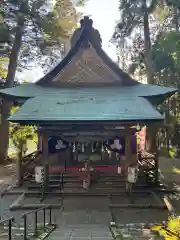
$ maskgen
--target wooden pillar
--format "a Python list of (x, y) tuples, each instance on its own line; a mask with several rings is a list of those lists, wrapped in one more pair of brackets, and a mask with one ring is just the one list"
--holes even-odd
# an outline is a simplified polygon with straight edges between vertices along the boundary
[(23, 158), (23, 144), (22, 139), (19, 144), (20, 144), (20, 148), (18, 149), (17, 158), (16, 170), (17, 174), (17, 183), (19, 187), (23, 185), (24, 179), (24, 169), (22, 164)]
[(158, 185), (159, 185), (159, 164), (158, 153), (156, 153), (155, 156), (155, 184)]
[(132, 152), (131, 149), (132, 149), (131, 146), (131, 133), (129, 127), (126, 127), (125, 130), (125, 187), (127, 195), (129, 192), (128, 188), (129, 190), (128, 175), (128, 168), (131, 163)]
[(42, 152), (42, 137), (40, 132), (37, 133), (38, 137), (38, 142), (37, 147), (37, 151)]
[(131, 152), (132, 148), (131, 145), (131, 141), (132, 135), (130, 130), (129, 127), (126, 127), (125, 132), (125, 168), (127, 172), (127, 168), (132, 162), (132, 150)]
[(154, 172), (155, 184), (158, 185), (159, 183), (159, 158), (157, 142), (157, 135), (159, 127), (160, 126), (156, 124), (152, 124), (153, 128), (153, 133), (154, 135), (152, 147), (153, 147), (152, 150), (152, 152), (154, 156), (154, 163), (155, 161)]
[[(69, 146), (70, 156), (70, 166), (72, 167), (74, 164), (74, 156), (72, 143), (70, 147)], [(64, 162), (65, 166), (65, 172), (66, 170), (67, 165), (66, 164), (68, 163)]]
[(158, 129), (156, 126), (156, 135), (155, 150), (155, 155), (154, 153), (155, 157), (154, 155), (155, 159), (155, 174), (154, 172), (155, 178), (155, 184), (158, 185), (159, 185), (159, 152), (157, 142), (157, 135)]
[(49, 158), (48, 141), (48, 134), (44, 132), (43, 132), (41, 136), (42, 136), (42, 148), (43, 146), (42, 153), (42, 159), (44, 170), (43, 187), (43, 194), (45, 197), (45, 193), (48, 191), (49, 185)]
[[(132, 194), (132, 190), (133, 186), (136, 181), (136, 170), (138, 158), (137, 160), (137, 154), (132, 153), (132, 130), (130, 127), (126, 127), (125, 132), (125, 155), (126, 169), (125, 167), (126, 173), (126, 193), (130, 196), (130, 200), (132, 204), (134, 201), (134, 197)], [(131, 167), (131, 171), (133, 172), (128, 172), (128, 167)]]
[(25, 172), (26, 168), (25, 170), (26, 165), (25, 164), (23, 165), (24, 149), (26, 146), (26, 139), (24, 142), (22, 135), (23, 128), (20, 127), (20, 132), (21, 136), (19, 142), (17, 157), (16, 169), (17, 181), (18, 186), (22, 186), (24, 182), (24, 176)]

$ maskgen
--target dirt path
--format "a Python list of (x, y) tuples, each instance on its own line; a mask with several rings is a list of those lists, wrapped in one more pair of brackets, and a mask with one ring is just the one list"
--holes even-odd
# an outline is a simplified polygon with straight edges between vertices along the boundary
[(180, 184), (180, 171), (177, 170), (180, 169), (180, 159), (174, 159), (176, 160), (169, 158), (163, 157), (159, 157), (159, 165), (160, 179), (163, 181), (168, 184), (172, 184), (177, 183), (175, 184)]
[(7, 187), (16, 183), (16, 165), (14, 164), (9, 164), (7, 165), (0, 165), (0, 190), (1, 192), (7, 188)]
[(175, 189), (176, 189), (176, 194), (170, 194), (169, 197), (176, 213), (176, 214), (180, 215), (180, 159), (173, 160), (173, 159), (162, 157), (160, 157), (159, 160), (159, 164), (160, 180), (169, 186), (170, 188)]

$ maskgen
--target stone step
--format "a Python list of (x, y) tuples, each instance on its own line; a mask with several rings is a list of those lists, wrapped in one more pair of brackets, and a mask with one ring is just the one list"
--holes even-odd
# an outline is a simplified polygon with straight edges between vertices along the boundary
[[(34, 183), (30, 184), (32, 183), (27, 183), (26, 186), (28, 189), (38, 189), (42, 188), (42, 184)], [(61, 184), (50, 184), (49, 187), (50, 188), (54, 189), (59, 188), (60, 189), (61, 188)]]
[[(49, 178), (52, 179), (61, 179), (62, 175), (60, 174), (49, 174)], [(77, 173), (77, 175), (73, 174), (64, 174), (63, 177), (69, 179), (67, 178), (71, 179), (74, 178), (78, 178), (79, 177)], [(34, 174), (29, 178), (27, 179), (32, 179), (30, 178), (35, 179), (35, 175)]]
[[(122, 187), (125, 185), (123, 184), (115, 184), (117, 185), (109, 184), (100, 184), (96, 183), (98, 184), (93, 184), (92, 183), (91, 188), (97, 188), (101, 189), (114, 188)], [(75, 184), (73, 183), (64, 183), (63, 187), (65, 188), (68, 187), (66, 188), (82, 187), (82, 182), (80, 183)]]
[[(95, 183), (97, 184), (93, 184), (90, 189), (92, 189), (98, 191), (113, 191), (117, 192), (121, 189), (125, 189), (125, 185), (124, 183), (120, 183), (116, 184), (111, 183), (107, 184), (109, 183)], [(75, 189), (81, 189), (82, 187), (82, 182), (80, 183), (64, 183), (62, 187), (61, 183), (57, 182), (58, 183), (51, 183), (49, 186), (49, 188), (53, 190), (58, 189), (69, 189), (73, 191)], [(42, 184), (34, 183), (27, 183), (26, 186), (27, 188), (32, 190), (35, 189), (40, 189), (42, 188)], [(137, 185), (133, 188), (136, 189), (145, 189), (150, 188), (150, 187), (144, 184), (135, 184)]]
[[(97, 178), (98, 181), (103, 181), (101, 182), (108, 181), (124, 181), (125, 179), (126, 178), (122, 175), (117, 174), (117, 175), (112, 176), (106, 175), (98, 175)], [(77, 173), (77, 175), (73, 174), (74, 175), (64, 175), (63, 178), (64, 179), (68, 181), (79, 181), (80, 177)], [(49, 179), (53, 181), (60, 180), (61, 180), (61, 175), (51, 175), (50, 173), (49, 178)], [(26, 181), (34, 180), (35, 179), (35, 175), (32, 175), (32, 176), (26, 179)], [(144, 179), (141, 176), (137, 179)]]
[(109, 233), (106, 234), (105, 232), (103, 233), (97, 233), (95, 236), (95, 233), (93, 237), (93, 235), (88, 235), (88, 233), (84, 231), (80, 232), (74, 232), (73, 236), (72, 234), (71, 236), (71, 232), (67, 232), (63, 233), (62, 232), (61, 230), (56, 230), (55, 232), (50, 235), (47, 239), (52, 240), (65, 240), (69, 239), (74, 240), (92, 240), (90, 239), (95, 240), (113, 240), (113, 238), (111, 234)]
[(153, 237), (157, 236), (151, 231), (152, 230), (145, 228), (140, 227), (142, 226), (130, 227), (129, 227), (125, 225), (123, 226), (118, 226), (118, 231), (122, 234), (123, 238), (123, 239), (127, 239), (130, 240), (130, 239), (134, 240), (143, 239), (145, 240), (154, 239)]
[[(101, 184), (103, 185), (104, 183), (105, 185), (108, 184), (112, 184), (116, 185), (124, 183), (123, 184), (125, 183), (125, 180), (119, 179), (101, 179), (93, 182), (96, 184), (96, 183)], [(63, 183), (81, 184), (82, 182), (83, 181), (79, 178), (72, 179), (68, 179), (64, 178), (63, 181)], [(55, 184), (61, 184), (61, 179), (49, 179), (49, 183), (54, 185)], [(34, 184), (36, 183), (35, 179), (29, 179), (31, 180), (26, 180), (25, 183), (29, 183)]]
[[(100, 183), (105, 184), (108, 182), (112, 182), (112, 184), (120, 184), (125, 182), (125, 179), (121, 178), (117, 177), (119, 178), (111, 178), (105, 177), (107, 178), (103, 178), (97, 179), (96, 183)], [(80, 183), (83, 181), (78, 177), (70, 178), (64, 177), (63, 180), (64, 183)], [(50, 176), (49, 180), (49, 183), (53, 185), (56, 184), (60, 184), (61, 182), (61, 178), (56, 178), (58, 179), (52, 178)], [(32, 179), (27, 179), (26, 178), (25, 183), (30, 183), (34, 184), (36, 183), (35, 178), (30, 178)]]
[(96, 181), (104, 183), (105, 182), (125, 182), (125, 178), (118, 178), (120, 177), (115, 178), (111, 178), (105, 177), (107, 178), (100, 178)]
[[(125, 181), (126, 178), (123, 176), (118, 175), (113, 177), (109, 176), (97, 176), (97, 181), (102, 182), (108, 181), (117, 182)], [(75, 176), (75, 175), (73, 176), (65, 176), (63, 177), (64, 181), (78, 181), (80, 180), (80, 176), (79, 175)], [(51, 181), (61, 181), (62, 177), (61, 179), (61, 176), (51, 176), (50, 174), (49, 179)], [(31, 176), (33, 177), (27, 179), (26, 181), (28, 181), (35, 180), (35, 176)], [(140, 177), (137, 179), (141, 180), (142, 178)]]
[[(79, 185), (82, 181), (79, 179), (65, 179), (64, 178), (63, 183), (76, 183), (74, 184), (79, 183)], [(61, 179), (49, 179), (49, 183), (52, 184), (61, 184)], [(35, 179), (29, 179), (31, 180), (26, 180), (25, 183), (30, 183), (35, 184), (36, 183)]]
[(61, 225), (54, 231), (52, 233), (49, 237), (48, 239), (55, 240), (63, 240), (67, 239), (76, 240), (84, 240), (84, 239), (88, 240), (92, 239), (97, 240), (113, 240), (113, 239), (112, 235), (107, 226), (97, 224), (97, 226), (94, 224), (86, 224), (80, 225), (82, 224), (70, 225), (66, 225)]
[[(13, 223), (12, 228), (12, 239), (16, 239), (21, 240), (21, 239), (23, 240), (24, 238), (24, 227), (23, 223), (19, 224), (17, 224)], [(1, 224), (0, 231), (0, 239), (8, 239), (8, 225), (6, 224), (2, 225)], [(28, 239), (29, 239), (33, 237), (34, 237), (34, 227), (35, 226), (29, 225), (27, 227), (27, 235)], [(38, 224), (37, 228), (40, 235), (44, 230), (43, 225), (38, 223)]]
[(80, 183), (64, 183), (63, 186), (64, 190), (66, 188), (81, 188), (82, 186), (82, 182)]
[[(92, 185), (94, 188), (101, 189), (108, 189), (108, 187), (111, 188), (124, 187), (124, 184), (114, 184), (116, 185), (111, 184), (107, 185), (109, 184), (96, 184)], [(80, 187), (81, 189), (82, 185), (82, 182), (80, 183), (64, 183), (63, 186), (65, 188), (71, 188)], [(42, 188), (42, 184), (34, 183), (27, 183), (26, 186), (27, 187), (30, 189), (37, 189)], [(52, 188), (61, 188), (61, 184), (57, 182), (58, 183), (53, 183), (49, 184), (49, 187)]]
[[(123, 183), (115, 183), (115, 184), (111, 182), (107, 182), (105, 183), (100, 183), (92, 184), (92, 187), (98, 189), (104, 189), (113, 188), (124, 187), (125, 185), (125, 183), (121, 182)], [(69, 188), (80, 187), (82, 186), (82, 181), (80, 182), (70, 183), (64, 182), (63, 186), (65, 189), (65, 187)], [(39, 184), (35, 182), (30, 182), (32, 183), (26, 183), (26, 187), (33, 189), (34, 188), (42, 188), (42, 184)], [(52, 188), (59, 188), (61, 187), (61, 183), (59, 182), (50, 182), (49, 187)], [(134, 187), (144, 188), (148, 187), (147, 185), (143, 184), (138, 184)]]
[(122, 189), (123, 190), (115, 189), (103, 189), (105, 190), (99, 189), (91, 189), (87, 190), (82, 188), (77, 188), (79, 189), (73, 188), (75, 189), (63, 189), (62, 192), (63, 194), (67, 194), (67, 195), (69, 194), (75, 196), (75, 195), (78, 196), (78, 195), (81, 196), (85, 195), (88, 196), (107, 196), (109, 194), (118, 194), (118, 196), (121, 192), (125, 193), (126, 192)]
[[(92, 189), (84, 190), (86, 191), (92, 192), (91, 191), (94, 193), (101, 192), (107, 193), (114, 192), (116, 193), (120, 191), (118, 190), (125, 189), (120, 186), (119, 188), (115, 187), (113, 188), (103, 187), (105, 188), (100, 187), (96, 187), (96, 188)], [(84, 189), (80, 185), (78, 186), (64, 186), (62, 190), (64, 192), (68, 192), (68, 191), (72, 192), (76, 192), (78, 189), (78, 191), (82, 189), (82, 194)], [(42, 187), (38, 185), (32, 185), (27, 187), (29, 188), (27, 189), (41, 189)], [(54, 190), (59, 189), (61, 189), (61, 186), (59, 185), (52, 185), (51, 184), (50, 189)]]

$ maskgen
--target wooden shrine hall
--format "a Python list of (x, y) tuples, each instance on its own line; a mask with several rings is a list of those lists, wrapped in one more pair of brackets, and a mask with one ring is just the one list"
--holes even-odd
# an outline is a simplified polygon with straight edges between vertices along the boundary
[[(157, 106), (176, 92), (176, 89), (156, 85), (142, 84), (133, 79), (126, 73), (121, 70), (116, 63), (111, 60), (102, 48), (102, 41), (98, 30), (94, 29), (92, 20), (85, 16), (81, 21), (81, 27), (75, 30), (71, 40), (71, 48), (69, 52), (66, 56), (56, 67), (35, 83), (22, 84), (13, 88), (1, 89), (0, 94), (2, 98), (13, 99), (21, 103), (20, 110), (13, 115), (9, 117), (9, 121), (22, 125), (35, 125), (38, 127), (39, 141), (39, 153), (36, 165), (44, 165), (45, 173), (44, 183), (47, 180), (48, 173), (58, 170), (62, 172), (73, 172), (78, 175), (81, 172), (88, 172), (88, 188), (90, 187), (93, 177), (92, 171), (101, 172), (109, 171), (126, 175), (128, 171), (128, 167), (138, 166), (138, 157), (140, 150), (137, 139), (137, 133), (141, 128), (150, 124), (163, 124), (164, 118), (157, 109)], [(87, 179), (87, 174), (84, 173), (82, 180)]]

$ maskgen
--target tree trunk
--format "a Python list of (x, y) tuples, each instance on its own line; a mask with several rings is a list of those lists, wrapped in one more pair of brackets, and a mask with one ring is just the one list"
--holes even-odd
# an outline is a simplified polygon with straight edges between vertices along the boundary
[(1, 116), (0, 133), (0, 163), (3, 163), (6, 158), (7, 158), (7, 154), (9, 139), (9, 125), (7, 120), (6, 119), (8, 118), (10, 106), (11, 105), (9, 101), (7, 99), (3, 99), (2, 103), (1, 104)]
[[(149, 20), (149, 16), (148, 9), (146, 4), (146, 0), (144, 0), (144, 14), (143, 18), (144, 28), (144, 38), (145, 56), (145, 62), (146, 66), (147, 82), (149, 84), (154, 84), (153, 73), (152, 59), (151, 52), (151, 40), (150, 35)], [(154, 152), (154, 150), (156, 143), (156, 135), (154, 131), (152, 126), (148, 126), (147, 137), (147, 141), (148, 151), (150, 152)]]
[(144, 24), (144, 39), (145, 55), (145, 60), (147, 76), (147, 80), (148, 84), (152, 84), (154, 83), (153, 78), (153, 69), (152, 65), (151, 50), (151, 41), (150, 37), (149, 20), (149, 15), (147, 9), (146, 4), (145, 2), (144, 13), (144, 19), (143, 17)]
[(179, 13), (177, 8), (175, 6), (174, 9), (174, 20), (176, 32), (179, 32), (179, 22), (178, 17)]
[[(0, 162), (2, 163), (7, 157), (8, 148), (9, 140), (9, 124), (7, 120), (8, 117), (10, 112), (11, 102), (6, 98), (4, 98), (1, 104), (1, 113), (0, 132)], [(21, 48), (23, 31), (24, 22), (24, 20), (22, 25), (22, 21), (18, 26), (17, 25), (15, 37), (11, 52), (9, 59), (8, 72), (5, 85), (5, 88), (13, 87), (15, 76), (17, 65), (18, 58), (20, 49)]]

